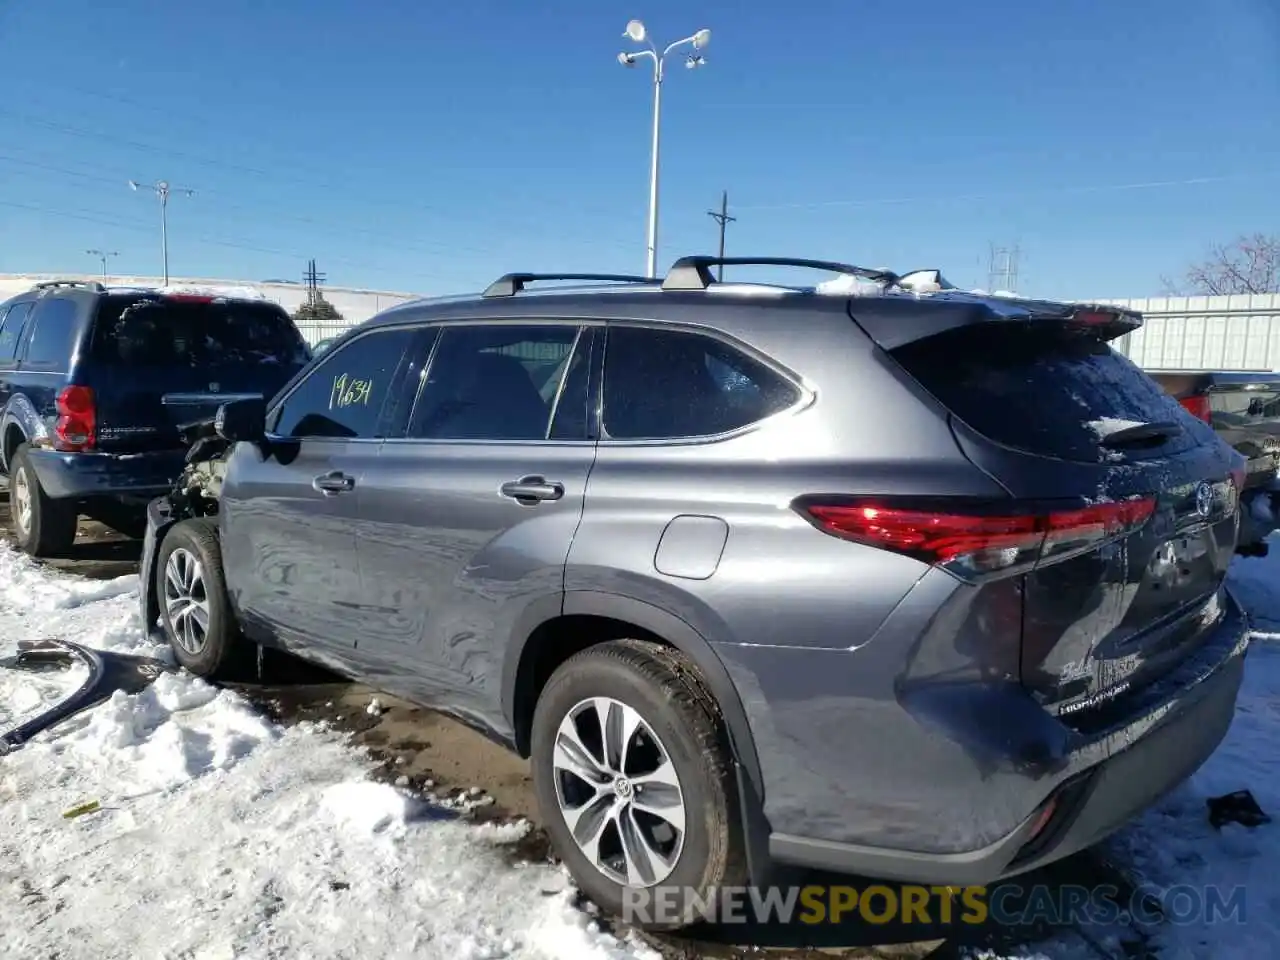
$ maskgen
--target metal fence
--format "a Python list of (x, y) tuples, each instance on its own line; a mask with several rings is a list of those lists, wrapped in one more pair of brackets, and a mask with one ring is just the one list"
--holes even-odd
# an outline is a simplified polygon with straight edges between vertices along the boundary
[(1115, 299), (1100, 302), (1136, 309), (1144, 315), (1144, 327), (1118, 340), (1115, 346), (1146, 370), (1280, 370), (1280, 294), (1253, 295)]

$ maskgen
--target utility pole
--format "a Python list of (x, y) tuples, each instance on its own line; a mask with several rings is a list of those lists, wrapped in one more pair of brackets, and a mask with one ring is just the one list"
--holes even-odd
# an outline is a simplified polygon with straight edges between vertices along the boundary
[[(191, 189), (174, 187), (167, 181), (161, 180), (149, 186), (161, 200), (162, 248), (163, 270), (163, 283), (167, 286), (169, 282), (169, 266), (167, 232), (167, 205), (169, 197), (172, 193), (178, 193), (189, 197), (194, 196), (195, 191)], [(129, 185), (134, 191), (138, 191), (142, 185), (137, 181), (129, 180)]]
[(304, 280), (307, 290), (307, 303), (313, 307), (320, 300), (319, 285), (325, 281), (327, 275), (317, 271), (315, 258), (311, 258), (308, 263), (308, 267), (304, 274)]
[[(707, 211), (708, 215), (714, 219), (719, 225), (719, 257), (723, 260), (725, 253), (725, 240), (727, 223), (736, 221), (737, 218), (727, 215), (727, 189), (722, 194), (722, 201), (720, 211)], [(723, 283), (723, 274), (724, 266), (722, 262), (718, 267), (718, 280)]]
[(108, 278), (107, 268), (107, 262), (109, 258), (120, 256), (119, 253), (114, 251), (105, 251), (94, 249), (90, 249), (85, 252), (89, 255), (94, 256), (100, 259), (102, 264), (102, 272), (104, 283)]

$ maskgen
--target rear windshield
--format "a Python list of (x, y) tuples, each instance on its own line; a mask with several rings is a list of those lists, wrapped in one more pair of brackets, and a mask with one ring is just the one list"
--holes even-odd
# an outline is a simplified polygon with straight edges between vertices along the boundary
[[(1198, 443), (1191, 417), (1135, 364), (1092, 335), (1049, 325), (994, 323), (958, 328), (893, 350), (894, 359), (954, 415), (981, 434), (1008, 447), (1062, 459), (1095, 462), (1174, 453)], [(1137, 447), (1108, 448), (1100, 442), (1106, 435), (1129, 425), (1175, 420), (1188, 429), (1156, 449)]]
[(286, 312), (275, 304), (234, 301), (186, 301), (149, 296), (107, 297), (100, 306), (94, 326), (90, 355), (99, 362), (149, 366), (194, 366), (262, 364), (300, 365), (308, 359), (306, 344)]

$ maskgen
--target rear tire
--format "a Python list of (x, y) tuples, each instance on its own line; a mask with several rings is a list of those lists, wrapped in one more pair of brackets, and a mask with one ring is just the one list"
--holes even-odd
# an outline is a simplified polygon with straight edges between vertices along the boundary
[(718, 708), (697, 679), (692, 666), (678, 651), (641, 640), (619, 640), (593, 646), (571, 657), (554, 672), (536, 703), (531, 733), (532, 777), (541, 815), (553, 845), (582, 891), (602, 909), (639, 928), (670, 931), (699, 921), (698, 908), (722, 887), (746, 883), (745, 854), (728, 740)]
[(61, 500), (47, 497), (31, 464), (28, 444), (24, 442), (15, 451), (10, 464), (10, 522), (15, 540), (22, 551), (36, 558), (60, 557), (67, 555), (75, 540), (78, 518), (78, 503), (72, 499)]
[(239, 633), (226, 591), (216, 521), (208, 518), (182, 520), (169, 530), (159, 548), (155, 571), (155, 593), (160, 610), (161, 625), (178, 663), (194, 674), (209, 679), (218, 679), (234, 674), (244, 661), (250, 647)]

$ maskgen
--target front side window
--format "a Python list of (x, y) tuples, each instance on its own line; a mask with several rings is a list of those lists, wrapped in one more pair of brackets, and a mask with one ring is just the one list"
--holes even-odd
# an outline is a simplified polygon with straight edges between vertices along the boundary
[[(414, 412), (408, 435), (413, 438), (519, 441), (554, 438), (579, 439), (584, 428), (585, 386), (589, 352), (580, 347), (580, 326), (567, 324), (493, 324), (444, 327)], [(575, 396), (566, 396), (564, 386), (570, 387)]]
[(695, 438), (718, 435), (747, 426), (793, 406), (801, 398), (798, 389), (775, 371), (737, 349), (713, 337), (696, 333), (643, 327), (617, 326), (609, 330), (605, 357), (604, 378), (603, 427), (610, 440)]
[(324, 357), (288, 396), (278, 410), (272, 432), (279, 436), (293, 438), (374, 439), (396, 435), (385, 413), (403, 406), (397, 400), (397, 374), (417, 335), (415, 329), (393, 328), (373, 331), (350, 341), (340, 349)]

